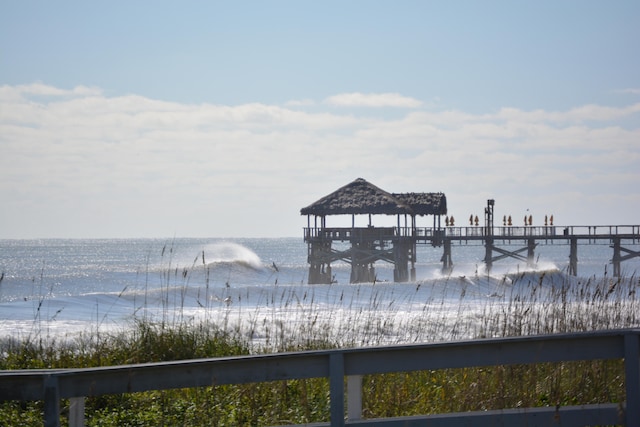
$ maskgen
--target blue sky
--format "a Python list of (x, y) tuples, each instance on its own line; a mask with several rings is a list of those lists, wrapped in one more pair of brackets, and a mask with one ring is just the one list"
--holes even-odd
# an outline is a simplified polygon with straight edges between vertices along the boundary
[(268, 2), (57, 2), (0, 0), (0, 195), (4, 206), (0, 213), (0, 238), (29, 237), (298, 236), (306, 222), (298, 210), (359, 176), (391, 192), (444, 191), (451, 214), (461, 219), (482, 211), (488, 197), (496, 199), (496, 214), (518, 217), (529, 209), (538, 219), (552, 213), (559, 224), (640, 224), (640, 1), (438, 2), (434, 1)]

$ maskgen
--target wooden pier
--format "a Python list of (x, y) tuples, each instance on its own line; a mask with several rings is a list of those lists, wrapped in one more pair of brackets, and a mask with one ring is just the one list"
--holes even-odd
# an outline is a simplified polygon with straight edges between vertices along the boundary
[[(485, 210), (484, 224), (459, 227), (441, 223), (441, 217), (447, 213), (445, 196), (441, 193), (388, 193), (359, 178), (300, 211), (308, 217), (308, 226), (304, 230), (304, 239), (308, 246), (309, 284), (331, 283), (333, 279), (331, 264), (340, 260), (351, 264), (351, 283), (375, 281), (375, 261), (382, 261), (394, 264), (394, 282), (404, 282), (415, 279), (416, 248), (418, 244), (429, 245), (435, 248), (442, 248), (442, 268), (444, 273), (450, 273), (454, 267), (453, 245), (483, 245), (485, 250), (484, 262), (489, 272), (495, 262), (508, 258), (513, 258), (525, 262), (529, 267), (534, 265), (536, 247), (540, 244), (565, 244), (569, 246), (569, 274), (578, 275), (578, 245), (593, 244), (609, 245), (613, 250), (611, 261), (614, 276), (620, 277), (622, 262), (640, 256), (640, 251), (631, 247), (640, 245), (640, 225), (576, 226), (518, 226), (494, 226), (494, 200), (488, 200)], [(326, 215), (352, 215), (352, 227), (326, 227)], [(376, 227), (370, 222), (373, 214), (397, 215), (397, 225), (393, 227)], [(433, 216), (433, 225), (428, 227), (417, 227), (416, 216)], [(365, 227), (355, 227), (355, 215), (369, 215), (369, 224)]]

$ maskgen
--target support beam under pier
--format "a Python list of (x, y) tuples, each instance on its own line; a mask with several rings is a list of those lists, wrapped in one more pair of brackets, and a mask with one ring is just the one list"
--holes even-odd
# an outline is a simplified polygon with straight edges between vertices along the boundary
[[(613, 237), (613, 244), (611, 247), (614, 251), (612, 260), (613, 268), (613, 273), (614, 277), (621, 277), (621, 262), (627, 260), (637, 257), (640, 257), (640, 251), (635, 251), (621, 246), (621, 241), (620, 237)], [(623, 251), (628, 255), (620, 255)]]
[(350, 283), (372, 282), (376, 280), (375, 270), (372, 263), (375, 262), (375, 256), (374, 254), (376, 251), (372, 242), (368, 242), (356, 243), (352, 243), (351, 270)]
[[(409, 279), (409, 268), (408, 266), (410, 257), (414, 256), (410, 252), (410, 245), (406, 243), (395, 242), (393, 247), (394, 257), (394, 282), (407, 282)], [(415, 277), (415, 269), (412, 268), (412, 273)]]
[(577, 276), (577, 268), (578, 262), (577, 247), (578, 249), (577, 238), (573, 235), (570, 240), (570, 244), (569, 267), (569, 274), (573, 276)]
[[(493, 238), (487, 238), (485, 241), (485, 256), (484, 261), (488, 272), (490, 272), (493, 264), (493, 262), (510, 257), (522, 261), (526, 262), (527, 267), (531, 268), (535, 266), (535, 249), (537, 245), (534, 238), (527, 239), (527, 246), (515, 251), (510, 251), (494, 246), (494, 242)], [(500, 255), (493, 257), (493, 251), (500, 253)], [(519, 253), (527, 251), (526, 258)]]
[(527, 250), (527, 267), (531, 267), (530, 268), (535, 266), (535, 262), (534, 258), (535, 256), (535, 252), (534, 252), (537, 245), (537, 244), (534, 239), (529, 238), (531, 239), (528, 239)]
[(442, 271), (443, 274), (451, 274), (453, 267), (452, 257), (451, 250), (451, 240), (446, 237), (443, 241), (443, 254), (441, 260), (443, 264)]
[(621, 264), (621, 246), (619, 238), (614, 238), (612, 247), (614, 251), (612, 260), (613, 268), (613, 273), (614, 277), (620, 277), (621, 273), (620, 262)]
[(494, 259), (493, 256), (493, 252), (494, 248), (493, 243), (493, 239), (488, 237), (485, 241), (485, 256), (484, 261), (486, 268), (487, 272), (491, 271)]
[(330, 241), (323, 241), (319, 242), (314, 242), (309, 244), (308, 257), (308, 261), (310, 265), (308, 281), (309, 284), (330, 284), (333, 279), (330, 263), (334, 260), (333, 258)]

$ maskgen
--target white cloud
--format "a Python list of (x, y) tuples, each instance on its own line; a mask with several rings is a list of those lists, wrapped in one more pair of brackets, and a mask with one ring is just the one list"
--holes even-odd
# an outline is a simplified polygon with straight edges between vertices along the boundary
[(315, 101), (307, 98), (308, 99), (292, 100), (285, 102), (285, 106), (294, 107), (298, 107), (311, 106), (315, 105)]
[[(618, 108), (588, 105), (557, 112), (505, 109), (493, 114), (472, 114), (460, 111), (408, 112), (399, 118), (356, 116), (351, 113), (305, 112), (285, 107), (255, 103), (236, 106), (179, 104), (135, 96), (107, 97), (97, 90), (72, 90), (74, 96), (52, 87), (0, 87), (0, 199), (0, 237), (161, 236), (165, 235), (260, 236), (298, 235), (306, 220), (299, 217), (299, 209), (360, 176), (389, 191), (445, 191), (451, 213), (462, 219), (474, 210), (480, 214), (488, 196), (496, 199), (496, 214), (516, 214), (517, 207), (552, 204), (538, 209), (553, 212), (560, 223), (615, 222), (638, 223), (635, 214), (640, 208), (640, 170), (640, 110), (637, 104)], [(42, 98), (28, 96), (33, 92), (55, 94)]]
[(383, 107), (406, 108), (417, 108), (423, 105), (421, 101), (395, 93), (366, 94), (354, 92), (356, 93), (347, 93), (331, 96), (323, 100), (325, 104), (336, 106), (353, 107)]
[(28, 95), (35, 96), (58, 97), (83, 96), (97, 95), (95, 96), (102, 95), (102, 91), (97, 87), (77, 86), (69, 90), (67, 89), (63, 89), (37, 82), (32, 84), (12, 86), (6, 85), (0, 87), (0, 92), (3, 98), (13, 95), (14, 97)]

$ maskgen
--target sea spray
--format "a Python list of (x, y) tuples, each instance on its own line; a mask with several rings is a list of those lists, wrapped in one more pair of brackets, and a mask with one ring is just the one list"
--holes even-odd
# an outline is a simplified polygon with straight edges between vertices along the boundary
[(206, 258), (209, 264), (225, 263), (226, 264), (237, 264), (255, 269), (259, 269), (265, 266), (264, 265), (260, 257), (252, 250), (240, 244), (232, 242), (220, 242), (206, 245), (203, 250), (203, 254), (206, 254)]

